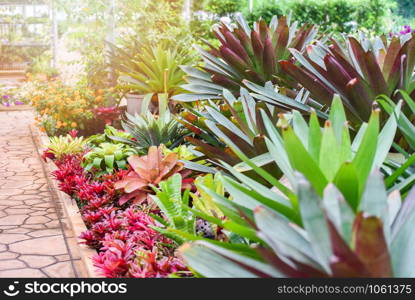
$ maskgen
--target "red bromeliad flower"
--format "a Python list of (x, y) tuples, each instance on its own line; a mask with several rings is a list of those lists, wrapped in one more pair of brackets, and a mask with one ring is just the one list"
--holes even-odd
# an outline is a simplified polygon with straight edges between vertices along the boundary
[(129, 262), (132, 260), (134, 253), (133, 251), (134, 245), (130, 243), (126, 243), (120, 240), (114, 240), (110, 241), (104, 241), (106, 250), (93, 257), (94, 266), (98, 267), (101, 271), (104, 276), (112, 278), (118, 278), (125, 277), (130, 267)]
[(76, 138), (79, 132), (77, 130), (73, 129), (68, 132), (68, 133), (72, 138)]
[(101, 272), (104, 276), (119, 277), (165, 277), (174, 272), (187, 270), (181, 261), (172, 256), (170, 248), (162, 245), (167, 245), (172, 243), (171, 241), (151, 228), (150, 225), (155, 225), (154, 221), (146, 214), (134, 208), (130, 208), (125, 211), (121, 211), (113, 213), (100, 223), (94, 225), (94, 228), (89, 233), (82, 236), (86, 240), (86, 244), (91, 243), (91, 235), (101, 235), (105, 234), (99, 254), (94, 257), (94, 264)]
[(156, 247), (153, 251), (142, 251), (133, 263), (130, 263), (129, 275), (134, 278), (161, 278), (166, 277), (174, 273), (181, 272), (188, 272), (186, 266), (178, 258), (174, 257), (159, 256), (157, 249)]
[(54, 160), (56, 158), (54, 154), (52, 152), (51, 153), (49, 149), (47, 149), (43, 151), (42, 156), (41, 156), (44, 161), (47, 162), (47, 158), (52, 159), (50, 160)]

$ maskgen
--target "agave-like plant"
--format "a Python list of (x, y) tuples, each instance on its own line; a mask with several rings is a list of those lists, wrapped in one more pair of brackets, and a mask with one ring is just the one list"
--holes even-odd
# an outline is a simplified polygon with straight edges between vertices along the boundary
[(164, 157), (163, 156), (161, 147), (150, 146), (147, 156), (132, 155), (127, 160), (132, 169), (125, 178), (115, 183), (114, 187), (118, 190), (122, 190), (125, 194), (119, 199), (119, 204), (122, 205), (130, 200), (134, 203), (139, 204), (147, 200), (148, 203), (151, 203), (150, 195), (153, 191), (151, 186), (157, 186), (162, 181), (179, 172), (183, 169), (183, 164), (178, 161), (177, 154), (171, 153)]
[(415, 60), (415, 34), (411, 33), (398, 37), (393, 37), (389, 40), (384, 36), (370, 40), (362, 35), (360, 39), (350, 36), (345, 42), (345, 46), (332, 38), (330, 47), (320, 43), (308, 46), (306, 52), (302, 53), (295, 49), (289, 49), (296, 60), (284, 60), (279, 62), (282, 69), (311, 93), (311, 98), (319, 102), (324, 106), (329, 107), (334, 95), (340, 95), (348, 114), (349, 120), (358, 125), (363, 121), (367, 121), (370, 117), (372, 105), (378, 95), (384, 95), (391, 98), (396, 102), (401, 98), (397, 90), (403, 90), (415, 97), (415, 82), (414, 78)]
[(284, 16), (279, 18), (275, 16), (268, 26), (264, 20), (260, 20), (254, 24), (254, 29), (250, 28), (243, 16), (239, 14), (236, 18), (237, 23), (235, 28), (223, 23), (214, 32), (220, 42), (221, 46), (217, 48), (207, 43), (211, 51), (206, 51), (198, 47), (198, 49), (204, 61), (204, 66), (200, 69), (189, 67), (182, 68), (187, 74), (188, 84), (181, 86), (186, 90), (192, 93), (176, 95), (173, 99), (181, 101), (191, 101), (207, 99), (221, 99), (222, 90), (225, 88), (237, 95), (243, 85), (242, 81), (246, 79), (263, 86), (267, 82), (279, 83), (287, 81), (285, 73), (279, 65), (278, 61), (291, 58), (290, 48), (296, 49), (301, 52), (315, 37), (317, 30), (314, 26), (304, 25), (298, 29), (296, 22), (291, 23), (290, 18)]
[[(120, 136), (109, 136), (112, 140), (125, 143), (138, 149), (139, 152), (146, 154), (150, 146), (158, 146), (163, 145), (170, 149), (174, 148), (182, 143), (184, 138), (190, 132), (178, 122), (168, 108), (168, 99), (166, 94), (159, 95), (158, 101), (159, 105), (159, 114), (152, 114), (148, 109), (144, 110), (145, 112), (140, 115), (134, 115), (126, 114), (126, 119), (122, 121), (122, 126), (124, 129), (132, 138), (128, 138)], [(147, 105), (150, 103), (144, 103), (143, 106)]]
[(239, 244), (226, 244), (213, 243), (206, 240), (183, 245), (179, 251), (189, 266), (199, 274), (206, 277), (415, 277), (415, 260), (413, 254), (415, 250), (415, 189), (402, 201), (398, 191), (387, 195), (380, 171), (374, 171), (368, 179), (358, 211), (355, 213), (339, 190), (332, 183), (325, 188), (322, 196), (318, 195), (311, 185), (301, 174), (297, 174), (296, 192), (301, 213), (302, 227), (296, 226), (283, 216), (268, 207), (256, 206), (253, 213), (253, 218), (244, 230), (254, 232), (255, 246)]

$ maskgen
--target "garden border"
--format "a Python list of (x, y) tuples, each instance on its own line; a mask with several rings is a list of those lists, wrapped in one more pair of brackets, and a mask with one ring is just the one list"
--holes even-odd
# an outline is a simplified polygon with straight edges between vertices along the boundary
[(33, 110), (33, 107), (30, 105), (15, 105), (8, 107), (4, 106), (0, 106), (0, 112), (5, 112), (22, 111), (26, 111)]
[[(81, 234), (81, 233), (87, 230), (84, 221), (83, 221), (78, 207), (75, 201), (66, 194), (59, 190), (57, 183), (50, 175), (53, 171), (57, 170), (56, 165), (50, 160), (47, 162), (42, 161), (42, 163), (45, 167), (47, 174), (47, 179), (51, 187), (58, 197), (59, 201), (63, 206), (76, 240)], [(98, 253), (85, 244), (76, 243), (80, 254), (81, 259), (87, 272), (89, 278), (103, 278), (103, 276), (98, 274), (95, 267), (93, 265), (92, 256)], [(34, 124), (30, 124), (30, 131), (38, 152), (41, 155), (43, 151), (43, 145), (48, 144), (49, 140), (48, 136), (42, 132)]]

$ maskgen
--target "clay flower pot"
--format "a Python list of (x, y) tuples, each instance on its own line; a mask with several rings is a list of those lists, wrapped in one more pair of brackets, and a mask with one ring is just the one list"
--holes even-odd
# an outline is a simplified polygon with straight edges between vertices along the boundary
[(132, 94), (130, 93), (125, 95), (125, 97), (127, 101), (127, 113), (132, 115), (139, 114), (141, 113), (141, 109), (144, 96), (142, 95)]

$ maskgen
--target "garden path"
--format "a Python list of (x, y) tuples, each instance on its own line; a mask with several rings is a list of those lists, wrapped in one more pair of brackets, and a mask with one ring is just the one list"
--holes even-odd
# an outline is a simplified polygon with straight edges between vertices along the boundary
[(29, 126), (33, 121), (33, 115), (31, 111), (0, 111), (0, 277), (85, 277), (85, 270), (82, 265), (76, 244), (76, 239), (67, 223), (64, 213), (48, 183), (41, 161), (30, 132)]

